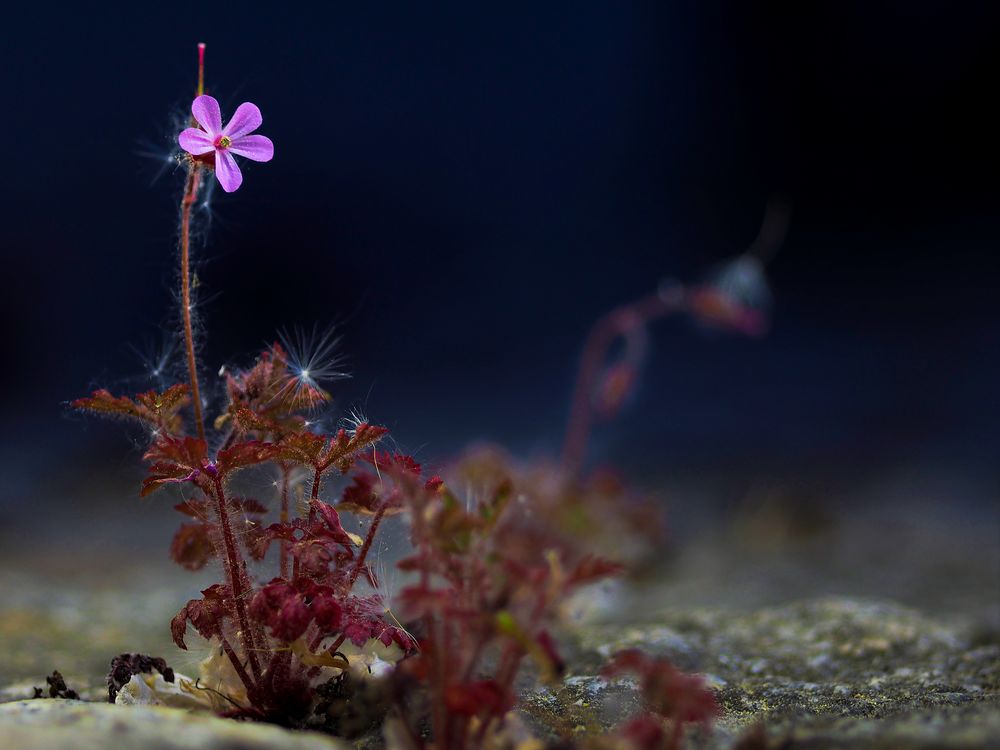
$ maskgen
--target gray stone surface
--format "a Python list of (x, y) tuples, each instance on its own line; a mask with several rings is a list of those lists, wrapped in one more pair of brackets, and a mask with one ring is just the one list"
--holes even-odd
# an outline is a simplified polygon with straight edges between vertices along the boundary
[[(607, 685), (596, 676), (605, 658), (619, 648), (634, 646), (670, 657), (680, 668), (705, 674), (719, 697), (724, 712), (711, 736), (697, 739), (709, 748), (732, 748), (762, 721), (768, 738), (748, 748), (1000, 748), (1000, 549), (997, 518), (949, 517), (940, 524), (907, 508), (805, 523), (788, 511), (749, 514), (672, 551), (668, 559), (614, 596), (601, 598), (589, 611), (604, 621), (580, 625), (565, 643), (572, 671), (563, 685), (530, 692), (521, 708), (529, 723), (544, 736), (582, 736), (602, 731), (638, 709), (635, 693), (626, 684)], [(213, 579), (214, 570), (193, 576), (170, 566), (162, 554), (166, 543), (151, 530), (109, 550), (81, 553), (47, 544), (0, 557), (0, 702), (25, 698), (55, 668), (85, 697), (100, 701), (110, 657), (125, 650), (163, 655), (180, 672), (196, 673), (203, 651), (181, 652), (171, 644), (166, 624), (180, 605)], [(186, 714), (41, 700), (6, 705), (0, 713), (0, 747), (58, 748), (57, 740), (79, 738), (72, 747), (122, 747), (151, 728), (192, 721)], [(265, 732), (270, 747), (298, 747), (325, 739), (274, 728), (229, 722), (221, 730)], [(208, 732), (221, 721), (203, 717), (194, 722)], [(225, 735), (218, 735), (214, 747), (227, 747)]]
[(578, 671), (561, 688), (539, 691), (526, 700), (525, 710), (541, 733), (594, 733), (637, 710), (635, 695), (623, 685), (608, 685), (595, 675), (606, 658), (618, 650), (636, 647), (667, 658), (685, 669), (702, 673), (717, 694), (724, 713), (707, 745), (720, 748), (730, 747), (760, 723), (778, 747), (1000, 747), (1000, 641), (969, 623), (944, 623), (894, 603), (843, 598), (825, 598), (747, 612), (695, 607), (660, 616), (658, 624), (590, 626), (579, 630), (574, 659)]
[(101, 750), (105, 748), (120, 750), (265, 750), (275, 747), (284, 750), (337, 750), (347, 745), (327, 736), (309, 732), (292, 732), (273, 726), (235, 721), (163, 707), (135, 706), (124, 707), (111, 704), (66, 700), (32, 700), (0, 704), (0, 747), (22, 750)]

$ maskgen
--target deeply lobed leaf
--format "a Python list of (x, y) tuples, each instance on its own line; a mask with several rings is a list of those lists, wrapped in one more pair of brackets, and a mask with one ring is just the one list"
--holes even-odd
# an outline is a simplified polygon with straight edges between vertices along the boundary
[(188, 570), (195, 571), (202, 569), (215, 555), (215, 550), (212, 540), (215, 529), (214, 525), (205, 523), (185, 523), (180, 526), (171, 543), (170, 552), (171, 558), (180, 565)]
[(162, 429), (170, 433), (178, 431), (181, 425), (177, 412), (189, 402), (187, 384), (176, 384), (161, 393), (152, 390), (138, 394), (133, 399), (123, 396), (116, 397), (106, 389), (99, 389), (90, 396), (70, 402), (73, 408), (105, 416), (134, 419), (155, 428)]
[(158, 436), (144, 456), (144, 460), (152, 462), (147, 476), (144, 480), (140, 492), (140, 496), (145, 496), (159, 489), (166, 484), (196, 481), (208, 464), (207, 457), (207, 447), (205, 441), (194, 437), (175, 438), (168, 436)]
[(220, 584), (215, 584), (201, 592), (203, 598), (190, 600), (171, 621), (170, 628), (173, 640), (180, 649), (188, 650), (183, 639), (188, 621), (203, 638), (221, 637), (223, 622), (227, 615), (226, 600), (231, 598), (228, 587)]

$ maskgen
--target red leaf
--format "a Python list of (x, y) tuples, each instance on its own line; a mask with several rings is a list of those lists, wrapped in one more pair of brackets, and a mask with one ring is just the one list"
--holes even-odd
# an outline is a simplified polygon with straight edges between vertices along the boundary
[(350, 596), (343, 603), (343, 623), (342, 634), (356, 646), (361, 647), (369, 640), (375, 639), (387, 646), (394, 642), (407, 653), (416, 649), (416, 641), (406, 630), (385, 618), (386, 611), (381, 598), (377, 594), (364, 597)]
[(250, 615), (270, 628), (273, 636), (283, 641), (290, 642), (295, 640), (305, 632), (311, 619), (311, 614), (300, 592), (289, 583), (281, 579), (275, 579), (260, 589), (251, 601), (250, 608)]
[(310, 591), (311, 601), (310, 606), (314, 619), (322, 634), (327, 635), (333, 634), (339, 631), (343, 622), (343, 609), (338, 601), (332, 588), (323, 586), (316, 586)]
[(211, 539), (211, 527), (205, 523), (185, 524), (180, 526), (171, 543), (170, 552), (172, 559), (187, 570), (196, 571), (204, 567), (210, 559), (214, 556), (215, 552)]
[(666, 659), (651, 657), (636, 649), (630, 649), (617, 654), (601, 673), (606, 677), (613, 677), (632, 672), (638, 679), (640, 690), (651, 711), (663, 717), (680, 722), (708, 723), (718, 715), (719, 708), (713, 693), (706, 688), (703, 677), (683, 673), (678, 670)]
[(504, 689), (493, 679), (467, 683), (449, 685), (445, 694), (445, 703), (449, 713), (466, 716), (496, 717), (501, 716), (511, 709), (514, 704), (514, 698), (510, 691)]
[(330, 564), (335, 560), (335, 553), (330, 550), (326, 544), (308, 542), (297, 545), (295, 551), (295, 557), (299, 562), (302, 574), (315, 578), (321, 578), (329, 573)]
[(273, 444), (259, 441), (246, 441), (236, 443), (230, 447), (219, 451), (216, 463), (217, 469), (222, 476), (226, 476), (234, 471), (271, 460), (276, 457), (277, 449)]
[(374, 475), (365, 472), (357, 474), (353, 477), (353, 484), (344, 489), (341, 500), (338, 504), (338, 510), (356, 513), (374, 513), (379, 502), (374, 490), (376, 479)]
[(207, 458), (207, 447), (205, 441), (194, 437), (175, 438), (168, 436), (161, 436), (155, 440), (142, 458), (147, 461), (169, 463), (186, 467), (190, 470), (200, 469)]
[(234, 422), (239, 430), (245, 433), (256, 432), (264, 434), (278, 432), (280, 429), (279, 425), (273, 420), (265, 418), (250, 408), (243, 404), (234, 404), (229, 408), (229, 413), (232, 417)]
[(139, 496), (145, 496), (168, 483), (177, 483), (196, 480), (200, 476), (202, 469), (207, 463), (207, 449), (205, 441), (193, 437), (175, 438), (168, 436), (159, 436), (144, 455), (144, 460), (153, 462), (149, 469), (149, 473), (142, 485)]
[(294, 641), (306, 631), (311, 621), (315, 621), (323, 636), (339, 632), (342, 621), (342, 609), (332, 588), (316, 584), (305, 579), (297, 579), (294, 584), (282, 579), (274, 579), (255, 595), (250, 606), (250, 614), (269, 628), (274, 637), (286, 642)]
[(325, 470), (331, 466), (338, 468), (342, 473), (346, 473), (357, 458), (360, 452), (377, 442), (389, 432), (386, 428), (372, 425), (367, 423), (361, 423), (350, 433), (342, 429), (332, 438), (323, 453), (318, 466), (321, 470)]
[[(312, 380), (290, 370), (286, 353), (279, 343), (275, 343), (269, 350), (262, 353), (254, 367), (247, 371), (227, 375), (227, 388), (231, 404), (247, 409), (256, 414), (256, 419), (275, 427), (262, 428), (261, 424), (250, 426), (248, 431), (273, 432), (287, 428), (290, 421), (294, 423), (297, 412), (308, 411), (330, 400), (330, 395)], [(236, 419), (239, 427), (239, 418), (231, 406), (230, 413)]]
[(314, 467), (317, 463), (326, 441), (326, 437), (305, 430), (304, 432), (294, 433), (284, 436), (277, 444), (277, 458)]
[(106, 389), (97, 390), (89, 397), (76, 400), (71, 403), (72, 408), (88, 411), (105, 416), (129, 418), (173, 431), (179, 426), (175, 418), (177, 411), (187, 403), (188, 386), (183, 384), (175, 384), (162, 393), (151, 390), (137, 395), (132, 400), (127, 397), (115, 397)]
[(625, 570), (623, 565), (592, 555), (586, 555), (577, 565), (567, 580), (567, 586), (576, 586), (588, 584), (601, 579), (621, 574)]
[(611, 661), (602, 668), (601, 673), (604, 678), (613, 678), (629, 673), (633, 673), (639, 676), (644, 676), (651, 669), (652, 659), (637, 649), (626, 649), (615, 654)]
[(297, 541), (296, 531), (300, 526), (290, 523), (275, 523), (265, 528), (253, 527), (248, 535), (248, 548), (253, 558), (259, 560), (264, 558), (271, 543), (276, 540), (281, 539), (292, 542)]
[(380, 470), (392, 471), (393, 469), (419, 477), (421, 473), (422, 469), (421, 465), (411, 456), (399, 453), (391, 453), (386, 451), (382, 451), (371, 457), (366, 457), (365, 460), (378, 466)]
[(428, 615), (440, 617), (447, 611), (456, 598), (454, 590), (450, 589), (433, 589), (420, 584), (402, 588), (398, 594), (399, 607), (406, 616), (415, 620)]
[[(406, 510), (403, 504), (405, 490), (381, 480), (369, 472), (361, 472), (354, 475), (353, 484), (346, 487), (336, 510), (365, 515), (373, 515), (380, 512), (389, 516), (396, 515)], [(391, 474), (387, 473), (382, 476), (383, 480), (390, 478)]]
[(208, 515), (208, 506), (206, 500), (192, 498), (184, 501), (174, 506), (174, 509), (193, 518), (200, 520), (204, 520)]
[(190, 600), (171, 621), (170, 629), (174, 641), (179, 648), (187, 650), (184, 640), (186, 625), (188, 621), (203, 638), (208, 639), (222, 634), (222, 623), (226, 613), (224, 601), (228, 596), (228, 588), (222, 585), (216, 584), (202, 591), (203, 598)]
[(652, 714), (642, 714), (629, 720), (618, 732), (626, 740), (637, 750), (662, 750), (665, 744), (666, 734), (662, 717)]
[(140, 491), (140, 497), (144, 497), (159, 489), (165, 484), (180, 483), (197, 480), (201, 472), (197, 469), (189, 470), (185, 467), (164, 462), (160, 462), (152, 465), (149, 469), (149, 473), (142, 483)]
[(342, 545), (348, 550), (352, 550), (353, 541), (342, 526), (337, 510), (323, 501), (312, 499), (309, 504), (318, 514), (326, 527), (313, 528), (309, 530), (317, 536), (324, 535)]

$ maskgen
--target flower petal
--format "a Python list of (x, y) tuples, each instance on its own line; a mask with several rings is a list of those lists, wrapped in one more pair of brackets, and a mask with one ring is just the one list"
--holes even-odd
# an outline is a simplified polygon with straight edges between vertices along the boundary
[(265, 162), (270, 161), (273, 157), (274, 149), (272, 141), (267, 136), (257, 135), (249, 135), (234, 139), (228, 149), (232, 153), (239, 155), (258, 162)]
[(192, 102), (192, 114), (196, 120), (202, 127), (213, 139), (222, 132), (222, 124), (220, 107), (218, 102), (215, 98), (208, 95), (200, 95)]
[(250, 102), (244, 102), (237, 109), (230, 121), (222, 132), (223, 135), (229, 136), (233, 140), (252, 132), (258, 128), (262, 122), (262, 116), (258, 107)]
[(202, 155), (211, 152), (214, 147), (212, 139), (203, 130), (196, 128), (188, 128), (181, 132), (178, 137), (178, 142), (182, 149), (193, 155)]
[(233, 156), (227, 150), (221, 149), (217, 149), (215, 156), (215, 168), (216, 176), (224, 191), (228, 193), (234, 192), (240, 187), (243, 178), (240, 170)]

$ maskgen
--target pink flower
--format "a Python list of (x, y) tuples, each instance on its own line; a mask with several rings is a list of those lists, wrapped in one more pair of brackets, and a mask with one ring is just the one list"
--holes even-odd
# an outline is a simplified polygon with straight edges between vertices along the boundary
[(262, 116), (258, 107), (248, 101), (241, 104), (228, 124), (223, 128), (219, 102), (208, 94), (196, 97), (192, 105), (192, 115), (201, 128), (187, 128), (179, 134), (178, 140), (181, 147), (194, 156), (202, 156), (214, 151), (216, 176), (225, 192), (233, 192), (239, 188), (242, 182), (242, 175), (233, 154), (261, 162), (271, 161), (274, 149), (271, 139), (261, 135), (250, 135), (262, 124)]

